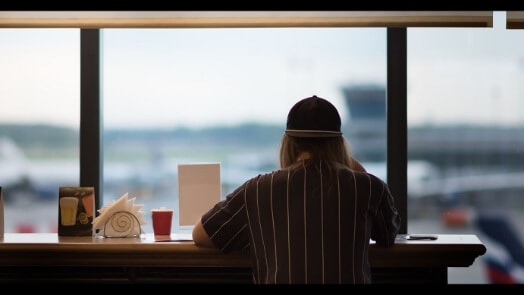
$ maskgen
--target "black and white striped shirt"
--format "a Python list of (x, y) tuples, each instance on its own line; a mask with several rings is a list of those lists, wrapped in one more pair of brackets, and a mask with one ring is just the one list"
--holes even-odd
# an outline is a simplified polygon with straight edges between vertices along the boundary
[(356, 171), (335, 163), (335, 171), (329, 175), (324, 161), (305, 160), (288, 168), (257, 176), (247, 181), (202, 216), (202, 224), (215, 245), (224, 252), (237, 251), (247, 251), (251, 257), (254, 282), (262, 284), (293, 284), (372, 283), (368, 255), (370, 239), (383, 246), (393, 246), (400, 224), (400, 217), (394, 206), (394, 201), (386, 183), (371, 174)]

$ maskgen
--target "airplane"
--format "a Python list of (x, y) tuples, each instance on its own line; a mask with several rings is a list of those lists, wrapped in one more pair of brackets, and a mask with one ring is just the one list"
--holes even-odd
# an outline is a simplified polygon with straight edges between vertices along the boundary
[(513, 209), (519, 207), (522, 202), (522, 197), (524, 194), (524, 172), (491, 172), (483, 174), (474, 174), (462, 176), (453, 176), (429, 179), (425, 182), (425, 186), (419, 188), (419, 190), (411, 190), (412, 195), (410, 204), (417, 204), (417, 201), (425, 202), (424, 200), (430, 201), (430, 204), (436, 205), (440, 208), (441, 214), (441, 220), (443, 224), (448, 227), (463, 227), (472, 223), (479, 211), (491, 208), (506, 209)]
[(482, 211), (478, 211), (474, 219), (474, 223), (483, 237), (480, 239), (486, 244), (487, 252), (481, 258), (485, 267), (485, 274), (489, 282), (493, 284), (524, 284), (524, 245), (521, 234), (516, 228), (505, 212)]
[[(45, 160), (31, 160), (27, 158), (23, 151), (14, 141), (7, 137), (0, 137), (0, 184), (4, 189), (5, 203), (24, 203), (38, 201), (51, 201), (57, 199), (58, 188), (62, 186), (79, 186), (80, 174), (79, 161), (74, 159), (59, 160), (55, 159)], [(161, 161), (161, 163), (147, 163), (137, 168), (135, 164), (111, 162), (104, 165), (104, 191), (108, 192), (117, 197), (127, 190), (139, 191), (145, 187), (153, 187), (160, 189), (164, 187), (166, 182), (172, 182), (176, 177), (176, 166), (170, 161)]]
[[(79, 186), (80, 175), (79, 161), (75, 159), (58, 160), (54, 159), (48, 160), (36, 160), (27, 158), (22, 149), (11, 139), (7, 137), (0, 137), (0, 187), (2, 187), (5, 206), (6, 222), (5, 227), (7, 232), (27, 233), (32, 232), (56, 232), (57, 218), (56, 213), (59, 187)], [(112, 162), (104, 164), (104, 187), (102, 204), (98, 204), (99, 208), (127, 192), (141, 202), (151, 206), (165, 205), (166, 197), (176, 196), (177, 165), (176, 159), (162, 159), (160, 163), (147, 162), (142, 165), (137, 165), (133, 163)]]
[(31, 191), (32, 183), (31, 176), (29, 170), (30, 163), (26, 158), (21, 149), (10, 139), (6, 137), (2, 137), (0, 140), (0, 184), (4, 190), (4, 194), (5, 202), (8, 203), (16, 196), (22, 195)]

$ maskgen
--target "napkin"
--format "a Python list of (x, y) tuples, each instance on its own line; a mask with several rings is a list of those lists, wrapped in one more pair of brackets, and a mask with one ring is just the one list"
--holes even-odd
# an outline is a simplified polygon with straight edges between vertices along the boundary
[(143, 233), (140, 225), (147, 224), (142, 218), (145, 212), (141, 210), (144, 204), (134, 204), (136, 198), (129, 198), (129, 194), (127, 192), (118, 199), (111, 202), (97, 211), (100, 213), (93, 221), (93, 231), (97, 236), (110, 237), (134, 237), (139, 236)]

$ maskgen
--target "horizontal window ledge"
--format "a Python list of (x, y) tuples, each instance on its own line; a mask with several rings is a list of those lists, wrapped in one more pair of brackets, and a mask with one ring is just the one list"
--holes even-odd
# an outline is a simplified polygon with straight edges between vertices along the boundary
[(524, 11), (508, 11), (506, 15), (506, 22), (507, 20), (506, 27), (508, 29), (524, 29)]
[(493, 27), (493, 12), (489, 11), (9, 11), (0, 13), (0, 27), (7, 28), (242, 28), (265, 27)]

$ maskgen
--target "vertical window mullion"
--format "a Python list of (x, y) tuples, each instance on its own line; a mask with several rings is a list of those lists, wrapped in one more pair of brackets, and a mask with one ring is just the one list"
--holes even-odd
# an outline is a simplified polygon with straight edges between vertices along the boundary
[(387, 92), (386, 96), (387, 132), (387, 181), (394, 196), (396, 196), (395, 202), (402, 219), (399, 233), (407, 233), (407, 124), (407, 28), (387, 28)]
[(101, 117), (100, 74), (100, 29), (80, 29), (80, 81), (80, 107), (80, 186), (91, 186), (95, 187), (95, 205), (97, 209), (101, 203), (102, 181), (103, 177), (102, 170), (102, 142), (101, 138), (102, 124)]

